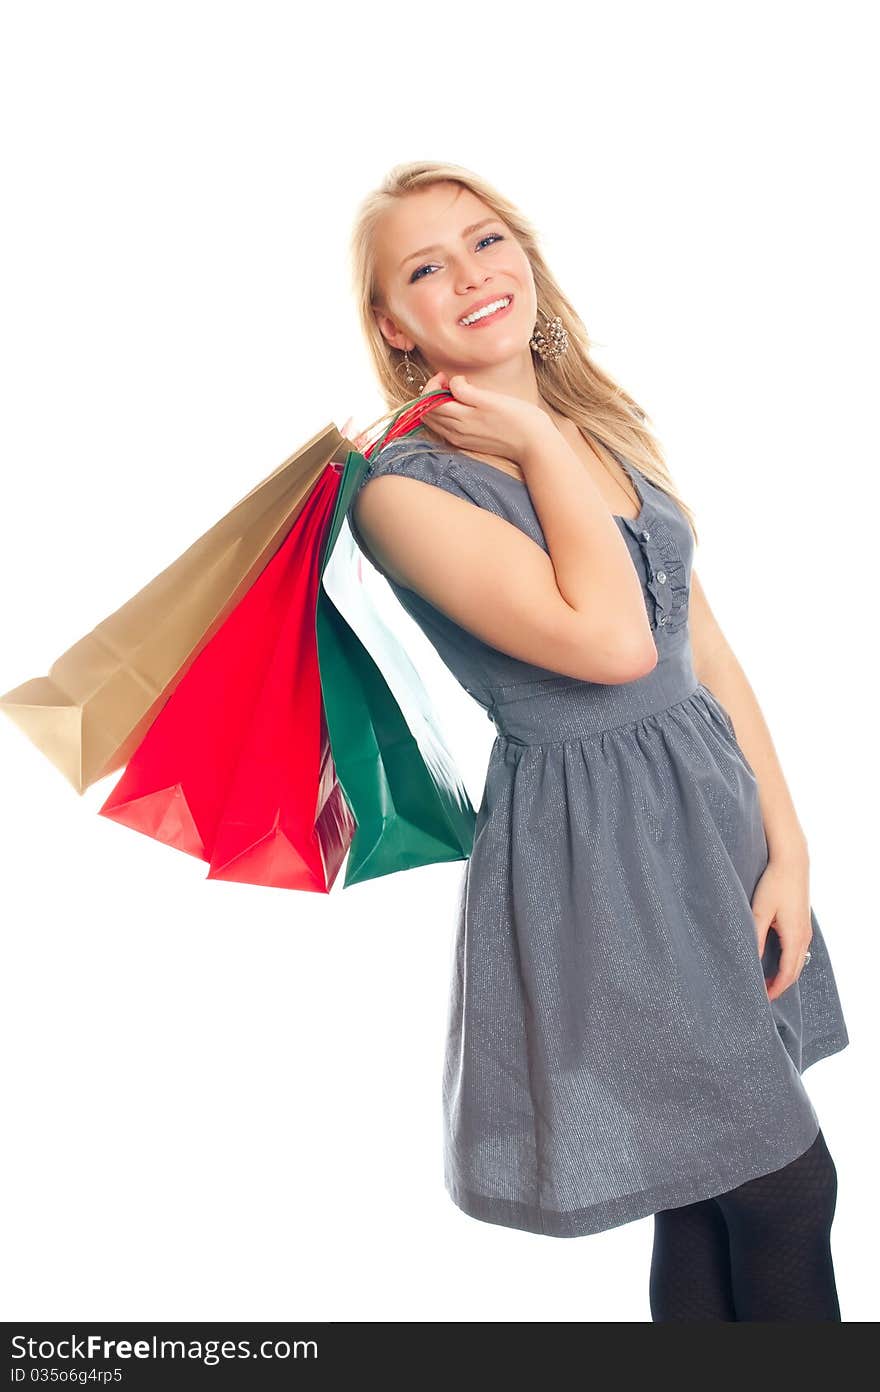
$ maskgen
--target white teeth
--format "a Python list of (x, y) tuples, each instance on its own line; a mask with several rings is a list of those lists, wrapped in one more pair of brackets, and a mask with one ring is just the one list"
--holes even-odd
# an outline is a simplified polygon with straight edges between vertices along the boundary
[(459, 323), (463, 325), (469, 325), (477, 320), (485, 317), (510, 303), (510, 297), (505, 297), (486, 306), (469, 316), (460, 320)]

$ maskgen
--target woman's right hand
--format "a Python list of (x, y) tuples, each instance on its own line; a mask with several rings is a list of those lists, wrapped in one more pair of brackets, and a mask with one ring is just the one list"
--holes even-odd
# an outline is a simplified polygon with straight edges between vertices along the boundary
[(442, 389), (451, 391), (453, 399), (431, 408), (423, 417), (426, 427), (458, 449), (497, 456), (521, 464), (541, 434), (554, 427), (548, 414), (539, 407), (516, 397), (490, 389), (478, 387), (469, 382), (464, 374), (447, 374), (441, 370), (427, 381), (421, 391), (421, 395)]

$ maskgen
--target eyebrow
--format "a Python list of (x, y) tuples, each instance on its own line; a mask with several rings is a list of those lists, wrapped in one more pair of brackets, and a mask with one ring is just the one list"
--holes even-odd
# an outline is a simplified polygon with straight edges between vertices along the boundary
[[(423, 248), (408, 255), (400, 264), (399, 269), (403, 267), (410, 260), (436, 250), (440, 248), (437, 243)], [(489, 217), (470, 225), (462, 230), (461, 237), (465, 238), (481, 227), (489, 223), (497, 221), (495, 217)]]

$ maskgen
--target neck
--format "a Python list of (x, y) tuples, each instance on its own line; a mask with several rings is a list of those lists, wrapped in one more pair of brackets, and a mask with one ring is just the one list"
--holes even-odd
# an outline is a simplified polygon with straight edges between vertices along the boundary
[(537, 406), (555, 421), (561, 416), (541, 397), (530, 350), (526, 349), (524, 353), (503, 362), (484, 366), (458, 363), (432, 363), (429, 368), (429, 377), (442, 370), (450, 377), (460, 372), (475, 386), (505, 394)]

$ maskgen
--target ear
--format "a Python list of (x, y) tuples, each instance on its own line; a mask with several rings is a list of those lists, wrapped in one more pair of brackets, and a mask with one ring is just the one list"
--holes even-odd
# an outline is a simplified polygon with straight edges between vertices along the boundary
[(393, 347), (401, 351), (413, 349), (415, 345), (408, 335), (399, 329), (395, 321), (381, 309), (373, 307), (374, 318), (385, 340)]

